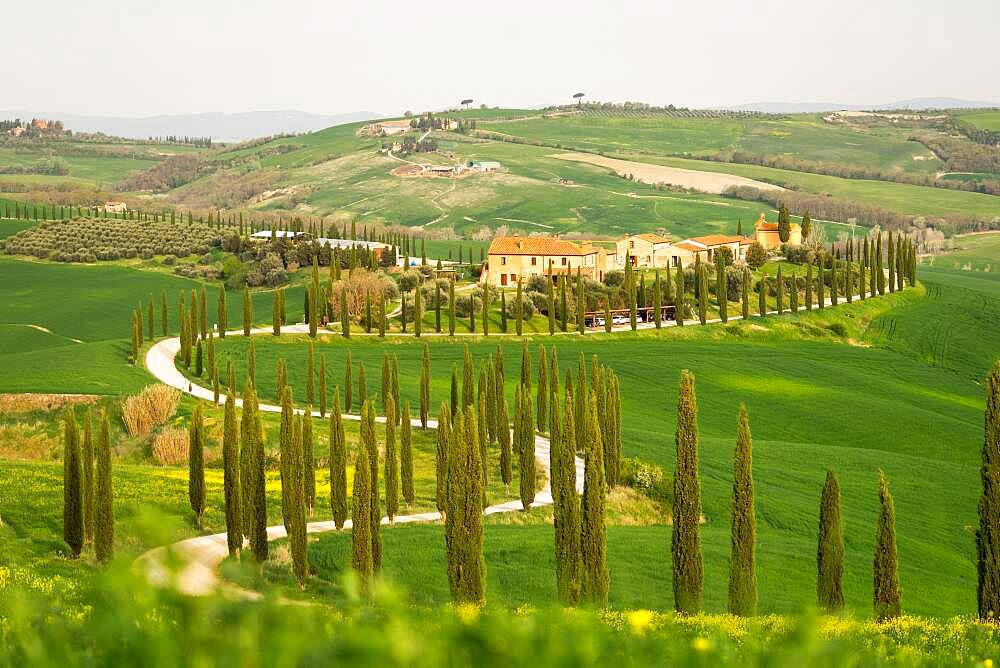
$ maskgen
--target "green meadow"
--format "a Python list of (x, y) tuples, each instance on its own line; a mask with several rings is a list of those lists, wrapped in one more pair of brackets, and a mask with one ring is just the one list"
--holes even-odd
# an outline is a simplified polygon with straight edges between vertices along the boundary
[(1000, 131), (1000, 110), (995, 109), (991, 110), (974, 110), (957, 114), (957, 117), (961, 120), (969, 123), (979, 128), (995, 131)]
[[(731, 461), (738, 403), (748, 405), (754, 435), (760, 577), (774, 592), (760, 596), (763, 612), (785, 612), (809, 606), (814, 596), (813, 566), (819, 493), (827, 468), (835, 468), (841, 480), (847, 542), (847, 594), (851, 608), (864, 615), (870, 598), (870, 564), (877, 508), (876, 481), (879, 468), (888, 474), (896, 500), (905, 608), (912, 613), (947, 616), (974, 609), (975, 577), (971, 539), (965, 527), (975, 521), (979, 448), (982, 436), (982, 387), (970, 376), (940, 370), (915, 358), (866, 343), (867, 324), (923, 301), (919, 291), (788, 318), (781, 327), (775, 317), (743, 325), (696, 327), (635, 335), (537, 337), (530, 342), (533, 358), (540, 343), (556, 349), (562, 368), (575, 368), (579, 354), (596, 355), (622, 378), (623, 452), (672, 470), (674, 409), (679, 371), (687, 367), (696, 375), (700, 415), (703, 498), (709, 610), (724, 609)], [(621, 605), (659, 606), (669, 599), (669, 529), (626, 527), (615, 529), (612, 569), (612, 598)], [(551, 530), (542, 526), (530, 529), (526, 544), (511, 545), (509, 539), (494, 538), (494, 554), (502, 554), (497, 567), (500, 600), (514, 604), (544, 602), (552, 592), (551, 573), (527, 573), (518, 564), (549, 561)], [(465, 343), (480, 362), (501, 343), (508, 377), (507, 394), (511, 400), (520, 358), (519, 343), (474, 337), (453, 340), (427, 337), (432, 361), (432, 405), (447, 399), (450, 368), (459, 363)], [(354, 362), (366, 365), (369, 393), (375, 393), (383, 352), (398, 356), (402, 395), (415, 402), (421, 345), (411, 339), (356, 339), (349, 344)], [(424, 566), (399, 567), (400, 580), (413, 588), (416, 601), (436, 600), (441, 590), (431, 546), (442, 540), (438, 528), (400, 529), (403, 553), (430, 553)], [(278, 358), (286, 359), (292, 386), (304, 385), (305, 347), (301, 337), (261, 338), (256, 344), (258, 383), (267, 397)], [(317, 354), (326, 355), (332, 383), (342, 378), (347, 343), (332, 335), (317, 344)], [(243, 368), (246, 340), (235, 336), (218, 347), (220, 358)], [(822, 333), (833, 320), (850, 328), (847, 338)], [(341, 550), (340, 538), (330, 537), (313, 549)]]

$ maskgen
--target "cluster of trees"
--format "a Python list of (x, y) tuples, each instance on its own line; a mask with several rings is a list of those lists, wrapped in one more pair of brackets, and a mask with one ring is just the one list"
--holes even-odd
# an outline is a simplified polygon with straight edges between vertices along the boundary
[(40, 158), (31, 165), (15, 164), (0, 167), (0, 174), (31, 174), (54, 175), (63, 176), (68, 175), (70, 171), (68, 162), (63, 157), (51, 155)]
[(724, 190), (724, 195), (742, 200), (764, 202), (776, 207), (784, 202), (794, 215), (809, 211), (814, 217), (832, 220), (854, 220), (864, 225), (899, 231), (909, 231), (926, 226), (933, 226), (949, 234), (997, 229), (998, 219), (988, 220), (966, 214), (946, 214), (932, 220), (899, 212), (874, 205), (831, 197), (824, 194), (814, 194), (790, 191), (768, 191), (748, 186), (730, 186)]
[[(933, 173), (908, 172), (897, 170), (885, 170), (873, 167), (840, 162), (831, 162), (812, 160), (786, 155), (765, 155), (736, 150), (724, 150), (708, 156), (687, 156), (717, 162), (758, 165), (778, 169), (819, 174), (851, 179), (887, 181), (922, 186), (1000, 194), (1000, 183), (987, 179), (972, 181), (964, 181), (939, 178)], [(923, 144), (946, 161), (945, 168), (950, 171), (997, 172), (997, 169), (972, 169), (970, 165), (985, 166), (991, 161), (982, 159), (988, 156), (991, 147), (978, 147), (974, 144), (948, 139), (945, 135), (936, 134), (932, 135), (918, 135), (910, 138)], [(997, 149), (991, 149), (996, 160)]]
[(114, 186), (117, 192), (132, 192), (136, 191), (165, 192), (195, 180), (215, 170), (214, 163), (196, 155), (182, 154), (169, 157), (149, 169), (133, 173)]
[(1000, 132), (980, 127), (955, 119), (953, 124), (959, 131), (971, 140), (979, 144), (996, 147), (1000, 146)]
[(79, 557), (85, 546), (92, 546), (98, 563), (107, 563), (114, 555), (114, 541), (113, 489), (111, 467), (110, 425), (107, 411), (103, 409), (98, 417), (98, 431), (96, 442), (93, 431), (94, 417), (89, 408), (84, 414), (82, 439), (74, 408), (68, 407), (64, 417), (63, 537), (74, 558)]
[[(671, 548), (675, 610), (683, 614), (695, 614), (701, 611), (704, 574), (700, 534), (702, 517), (699, 466), (699, 443), (695, 379), (686, 369), (681, 375), (678, 397), (675, 439), (677, 461), (674, 476), (674, 510)], [(750, 616), (755, 614), (757, 603), (755, 490), (752, 469), (752, 440), (747, 409), (741, 404), (737, 422), (737, 436), (733, 464), (733, 487), (731, 507), (731, 550), (727, 609), (733, 615)], [(817, 549), (817, 604), (823, 611), (836, 612), (843, 608), (844, 541), (840, 503), (840, 489), (835, 472), (831, 470), (827, 474), (821, 497)], [(901, 598), (895, 530), (895, 508), (885, 477), (880, 471), (878, 493), (880, 512), (877, 524), (873, 563), (873, 608), (876, 619), (882, 621), (901, 615)]]
[(21, 231), (7, 239), (4, 248), (7, 253), (30, 256), (64, 262), (89, 262), (139, 257), (148, 259), (156, 255), (171, 255), (177, 257), (205, 254), (221, 243), (218, 231), (204, 224), (160, 221), (152, 225), (145, 221), (95, 218), (70, 221), (49, 221)]

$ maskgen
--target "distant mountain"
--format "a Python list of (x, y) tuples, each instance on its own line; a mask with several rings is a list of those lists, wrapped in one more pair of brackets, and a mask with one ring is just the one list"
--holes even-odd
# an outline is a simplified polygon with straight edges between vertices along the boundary
[(62, 120), (66, 129), (81, 132), (101, 132), (107, 135), (130, 138), (141, 138), (171, 136), (208, 137), (220, 142), (232, 142), (282, 133), (299, 133), (313, 131), (340, 124), (383, 117), (380, 113), (365, 111), (328, 115), (289, 110), (231, 113), (211, 112), (191, 114), (163, 115), (135, 118), (77, 114), (51, 111), (0, 110), (0, 119), (18, 118), (25, 119), (41, 118)]
[(785, 102), (758, 102), (722, 107), (720, 109), (739, 111), (757, 111), (767, 113), (811, 113), (846, 110), (853, 111), (910, 109), (912, 110), (985, 108), (1000, 107), (1000, 103), (979, 101), (973, 101), (943, 97), (925, 97), (873, 105), (838, 103), (808, 102), (793, 103)]

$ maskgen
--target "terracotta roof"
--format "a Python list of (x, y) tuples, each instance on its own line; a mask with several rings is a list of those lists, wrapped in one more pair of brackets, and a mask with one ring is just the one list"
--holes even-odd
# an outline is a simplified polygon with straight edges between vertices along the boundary
[(584, 256), (596, 253), (599, 249), (591, 246), (584, 248), (573, 242), (552, 237), (533, 237), (511, 236), (509, 237), (497, 237), (492, 240), (488, 253), (490, 255), (528, 255), (551, 256)]
[(696, 252), (704, 250), (702, 247), (698, 246), (687, 241), (683, 241), (672, 245), (675, 247), (688, 251), (692, 252)]
[(708, 235), (690, 238), (690, 241), (692, 241), (703, 244), (706, 246), (714, 246), (742, 242), (744, 237), (736, 235), (731, 235), (711, 234), (713, 235)]
[(652, 233), (641, 233), (643, 234), (631, 235), (635, 237), (654, 244), (661, 243), (669, 243), (670, 239), (664, 236)]
[[(772, 223), (768, 222), (760, 223), (758, 222), (755, 229), (759, 231), (772, 232), (777, 232), (779, 228), (778, 223)], [(801, 226), (797, 223), (791, 223), (790, 226), (791, 229), (795, 229)]]

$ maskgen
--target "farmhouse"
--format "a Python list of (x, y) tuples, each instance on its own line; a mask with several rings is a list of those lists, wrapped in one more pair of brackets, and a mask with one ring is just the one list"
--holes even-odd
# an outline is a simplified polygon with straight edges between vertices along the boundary
[(501, 167), (501, 163), (496, 161), (473, 161), (468, 162), (467, 166), (470, 170), (479, 172), (490, 173), (499, 171)]
[(128, 209), (127, 204), (122, 201), (106, 201), (103, 206), (103, 210), (108, 213), (113, 213), (117, 214), (126, 213)]
[(405, 133), (411, 129), (410, 120), (406, 119), (400, 120), (393, 120), (373, 122), (366, 125), (361, 129), (360, 134), (374, 137), (383, 136), (390, 136)]
[(289, 239), (295, 241), (314, 241), (321, 246), (329, 246), (331, 250), (338, 248), (345, 250), (352, 248), (366, 249), (374, 253), (377, 258), (381, 258), (382, 253), (391, 246), (390, 245), (378, 242), (320, 237), (314, 239), (307, 233), (298, 231), (280, 230), (263, 230), (252, 234), (249, 239), (260, 242), (264, 242), (274, 239)]
[(616, 247), (616, 260), (623, 267), (627, 256), (630, 260), (633, 266), (650, 267), (656, 267), (667, 266), (669, 259), (666, 252), (671, 246), (671, 242), (667, 237), (650, 233), (639, 234), (627, 236), (617, 242)]
[(716, 234), (694, 237), (677, 242), (672, 242), (664, 236), (653, 234), (640, 234), (625, 237), (617, 243), (617, 263), (623, 268), (627, 257), (633, 267), (649, 267), (653, 268), (674, 267), (681, 263), (685, 265), (693, 263), (698, 255), (702, 261), (714, 262), (715, 252), (722, 248), (729, 248), (735, 261), (744, 261), (747, 248), (754, 242), (744, 236)]
[[(772, 250), (780, 247), (782, 243), (780, 239), (778, 228), (778, 223), (767, 222), (765, 218), (765, 214), (762, 212), (755, 226), (755, 237), (757, 242), (766, 250)], [(798, 223), (791, 223), (789, 237), (787, 243), (791, 245), (801, 245), (802, 238), (801, 227)]]
[(499, 287), (511, 286), (532, 276), (547, 274), (569, 274), (579, 270), (583, 275), (602, 281), (608, 265), (608, 252), (587, 242), (577, 243), (553, 237), (534, 237), (512, 236), (493, 238), (488, 253), (488, 259), (481, 276), (481, 281)]

